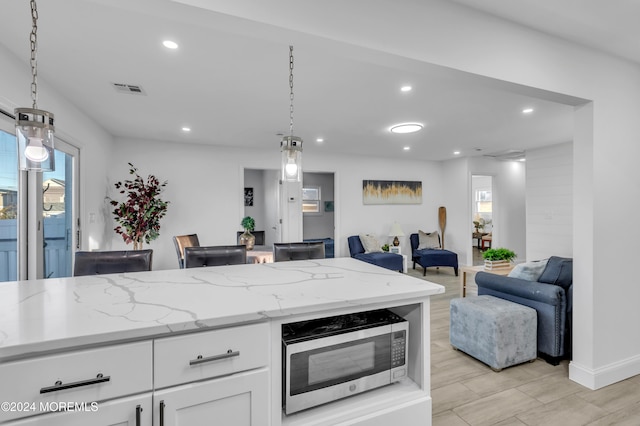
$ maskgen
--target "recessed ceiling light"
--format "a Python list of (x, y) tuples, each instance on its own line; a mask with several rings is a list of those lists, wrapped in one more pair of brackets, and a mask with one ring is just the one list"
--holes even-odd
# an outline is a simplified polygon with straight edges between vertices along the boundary
[(535, 110), (532, 108), (526, 108), (522, 110), (522, 113), (527, 114), (529, 114), (533, 112)]
[(317, 137), (316, 142), (320, 143), (324, 142), (324, 139), (322, 138), (318, 138)]
[(178, 44), (175, 42), (170, 40), (166, 40), (162, 43), (166, 48), (171, 49), (176, 49), (178, 48)]
[(404, 133), (411, 133), (416, 132), (422, 130), (424, 126), (422, 124), (418, 123), (400, 123), (402, 124), (397, 124), (393, 126), (389, 129), (390, 132), (395, 133), (403, 134)]
[(409, 146), (405, 146), (404, 148), (403, 146), (403, 150), (408, 151), (411, 149)]
[(462, 153), (459, 151), (454, 151), (453, 154), (455, 155), (459, 155)]
[(191, 128), (187, 127), (182, 127), (182, 131), (185, 132), (190, 132), (191, 130)]
[(408, 85), (404, 85), (406, 86), (402, 86), (400, 90), (403, 92), (408, 92), (412, 90), (412, 86)]

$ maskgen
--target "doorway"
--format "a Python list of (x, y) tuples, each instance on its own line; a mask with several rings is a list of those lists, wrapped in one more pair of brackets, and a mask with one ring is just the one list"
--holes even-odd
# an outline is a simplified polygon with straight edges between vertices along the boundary
[(491, 247), (493, 240), (494, 222), (493, 177), (488, 175), (472, 175), (471, 196), (471, 214), (473, 227), (472, 230), (472, 241), (473, 265), (479, 265), (483, 264), (483, 260), (482, 255), (483, 251)]

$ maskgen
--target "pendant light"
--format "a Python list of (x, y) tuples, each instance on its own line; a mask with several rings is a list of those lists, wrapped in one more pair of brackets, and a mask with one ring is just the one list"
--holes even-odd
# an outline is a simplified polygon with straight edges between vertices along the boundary
[(289, 46), (289, 68), (290, 72), (289, 76), (290, 96), (290, 132), (289, 136), (283, 136), (281, 143), (282, 165), (282, 180), (290, 182), (302, 182), (302, 177), (301, 161), (302, 153), (302, 138), (293, 135), (293, 114), (294, 110), (293, 103), (294, 98), (293, 85), (293, 71), (294, 65), (293, 50), (293, 46)]
[(30, 48), (31, 52), (30, 61), (32, 73), (31, 94), (33, 104), (32, 108), (16, 108), (14, 111), (16, 119), (16, 133), (18, 148), (20, 170), (41, 171), (55, 171), (54, 144), (54, 114), (37, 108), (37, 24), (38, 14), (35, 0), (31, 0), (32, 30), (30, 34)]

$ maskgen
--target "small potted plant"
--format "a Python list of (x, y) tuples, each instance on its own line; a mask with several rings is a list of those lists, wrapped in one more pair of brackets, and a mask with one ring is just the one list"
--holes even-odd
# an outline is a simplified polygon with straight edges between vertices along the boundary
[(255, 221), (251, 216), (247, 216), (242, 219), (241, 224), (245, 231), (240, 237), (238, 244), (245, 245), (247, 250), (253, 250), (255, 243), (255, 236), (251, 233), (255, 228)]
[(485, 262), (485, 269), (490, 270), (510, 267), (510, 264), (513, 259), (517, 257), (516, 253), (508, 249), (504, 248), (492, 248), (483, 252), (483, 258)]

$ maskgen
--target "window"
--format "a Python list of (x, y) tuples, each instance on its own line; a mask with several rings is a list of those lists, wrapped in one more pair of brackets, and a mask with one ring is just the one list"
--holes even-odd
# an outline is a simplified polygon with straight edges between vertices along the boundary
[(303, 187), (302, 194), (302, 209), (303, 213), (321, 213), (320, 207), (321, 203), (321, 188), (317, 186), (311, 186), (307, 187)]

